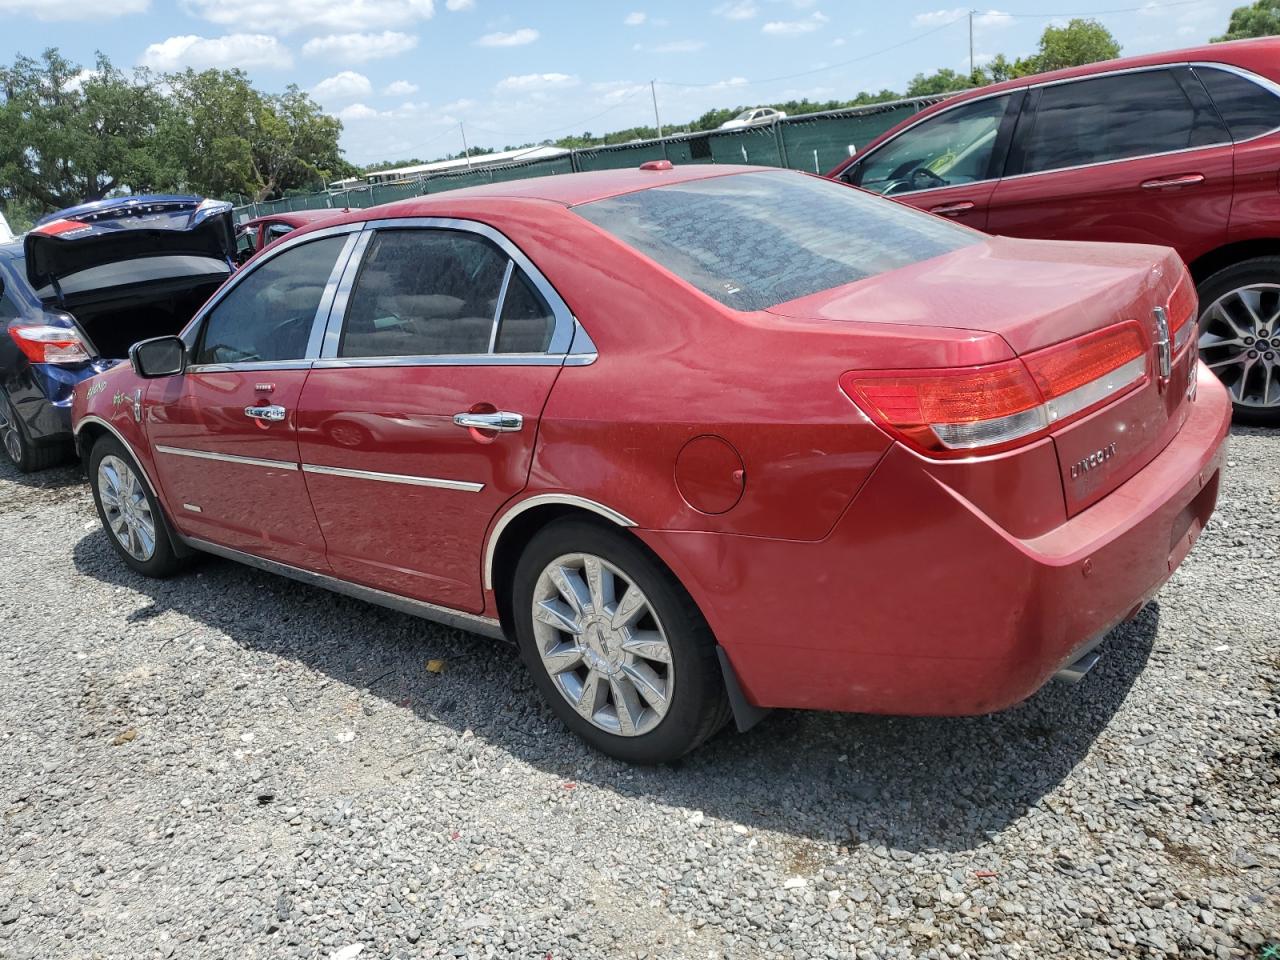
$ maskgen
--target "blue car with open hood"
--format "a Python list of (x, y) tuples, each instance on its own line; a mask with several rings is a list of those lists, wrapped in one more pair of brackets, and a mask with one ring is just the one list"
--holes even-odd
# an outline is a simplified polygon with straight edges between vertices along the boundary
[(42, 219), (28, 234), (0, 246), (0, 424), (0, 446), (21, 472), (30, 472), (62, 460), (72, 449), (69, 413), (75, 385), (126, 358), (131, 344), (156, 336), (178, 333), (234, 268), (235, 238), (231, 204), (197, 197), (148, 195), (115, 198), (64, 209)]

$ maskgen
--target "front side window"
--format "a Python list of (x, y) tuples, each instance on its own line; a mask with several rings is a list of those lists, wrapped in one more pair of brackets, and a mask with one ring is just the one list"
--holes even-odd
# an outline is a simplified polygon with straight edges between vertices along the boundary
[(470, 232), (440, 229), (380, 230), (372, 239), (349, 298), (338, 356), (350, 358), (488, 354), (508, 258), (493, 242)]
[(1112, 75), (1048, 86), (1042, 89), (1033, 128), (1026, 144), (1022, 173), (1034, 173), (1181, 150), (1213, 141), (1212, 119), (1197, 112), (1173, 74), (1166, 69)]
[(908, 207), (818, 177), (782, 171), (726, 175), (657, 187), (579, 205), (573, 210), (724, 305), (742, 311), (759, 310), (935, 257), (982, 241), (979, 234)]
[(1216, 68), (1197, 66), (1194, 71), (1203, 83), (1229, 129), (1233, 140), (1243, 141), (1280, 128), (1280, 97), (1251, 80), (1229, 71)]
[(284, 251), (251, 270), (205, 317), (195, 355), (195, 363), (200, 364), (296, 360), (304, 357), (316, 314), (337, 258), (347, 239), (344, 234), (311, 241)]
[(899, 195), (921, 190), (985, 180), (993, 176), (990, 168), (999, 128), (1007, 107), (1009, 95), (979, 100), (952, 108), (910, 128), (872, 153), (856, 167), (853, 182), (864, 189), (887, 195)]

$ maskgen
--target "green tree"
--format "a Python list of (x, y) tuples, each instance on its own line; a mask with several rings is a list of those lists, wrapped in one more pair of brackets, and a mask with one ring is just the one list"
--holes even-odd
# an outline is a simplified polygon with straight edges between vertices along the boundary
[(1258, 0), (1253, 4), (1235, 8), (1231, 14), (1226, 32), (1222, 35), (1212, 38), (1212, 42), (1219, 42), (1275, 35), (1280, 34), (1280, 4), (1273, 0)]
[(147, 71), (122, 72), (100, 53), (91, 71), (85, 71), (51, 47), (37, 60), (19, 55), (9, 67), (0, 70), (0, 198), (35, 204), (42, 212), (103, 197), (121, 188), (139, 191), (172, 188), (181, 180), (181, 169), (160, 147), (159, 131), (165, 123), (169, 106)]
[(1121, 50), (1120, 45), (1109, 31), (1098, 21), (1091, 19), (1072, 18), (1064, 27), (1048, 26), (1040, 38), (1038, 53), (1015, 64), (1015, 75), (1019, 76), (1077, 66), (1118, 57)]
[(908, 85), (905, 93), (907, 97), (926, 96), (963, 90), (975, 85), (971, 76), (959, 73), (949, 68), (942, 68), (931, 74), (917, 74)]

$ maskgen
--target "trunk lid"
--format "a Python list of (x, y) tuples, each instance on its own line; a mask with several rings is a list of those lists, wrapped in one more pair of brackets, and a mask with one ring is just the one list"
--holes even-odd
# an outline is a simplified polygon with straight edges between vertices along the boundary
[[(1145, 374), (1140, 381), (1094, 411), (1049, 429), (1056, 451), (1067, 515), (1079, 513), (1138, 472), (1164, 448), (1185, 420), (1187, 394), (1195, 378), (1194, 316), (1197, 306), (1191, 281), (1174, 250), (1151, 246), (993, 239), (868, 279), (774, 306), (769, 312), (782, 317), (873, 325), (894, 324), (917, 327), (944, 327), (1000, 336), (1021, 359), (1129, 320), (1139, 326), (1145, 351)], [(1167, 341), (1171, 361), (1162, 369), (1160, 342)], [(1176, 332), (1183, 333), (1176, 351), (1172, 342)]]
[(62, 279), (85, 270), (135, 259), (156, 256), (197, 256), (231, 264), (235, 246), (231, 203), (193, 197), (163, 196), (132, 196), (96, 202), (62, 210), (43, 219), (23, 240), (27, 278), (36, 291), (51, 285), (58, 293)]

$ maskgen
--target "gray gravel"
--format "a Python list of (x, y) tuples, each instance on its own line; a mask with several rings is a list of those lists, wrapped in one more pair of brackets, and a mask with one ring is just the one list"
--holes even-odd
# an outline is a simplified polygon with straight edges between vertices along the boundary
[(0, 957), (17, 958), (747, 957), (1262, 957), (1280, 931), (1280, 434), (1237, 428), (1221, 508), (1186, 564), (1139, 620), (1112, 635), (1101, 665), (1077, 688), (1051, 685), (1022, 706), (993, 717), (952, 720), (777, 713), (748, 736), (723, 735), (674, 768), (632, 769), (594, 754), (564, 732), (539, 699), (511, 649), (216, 560), (168, 583), (137, 579), (112, 555), (85, 488), (71, 468), (25, 478), (0, 467)]

